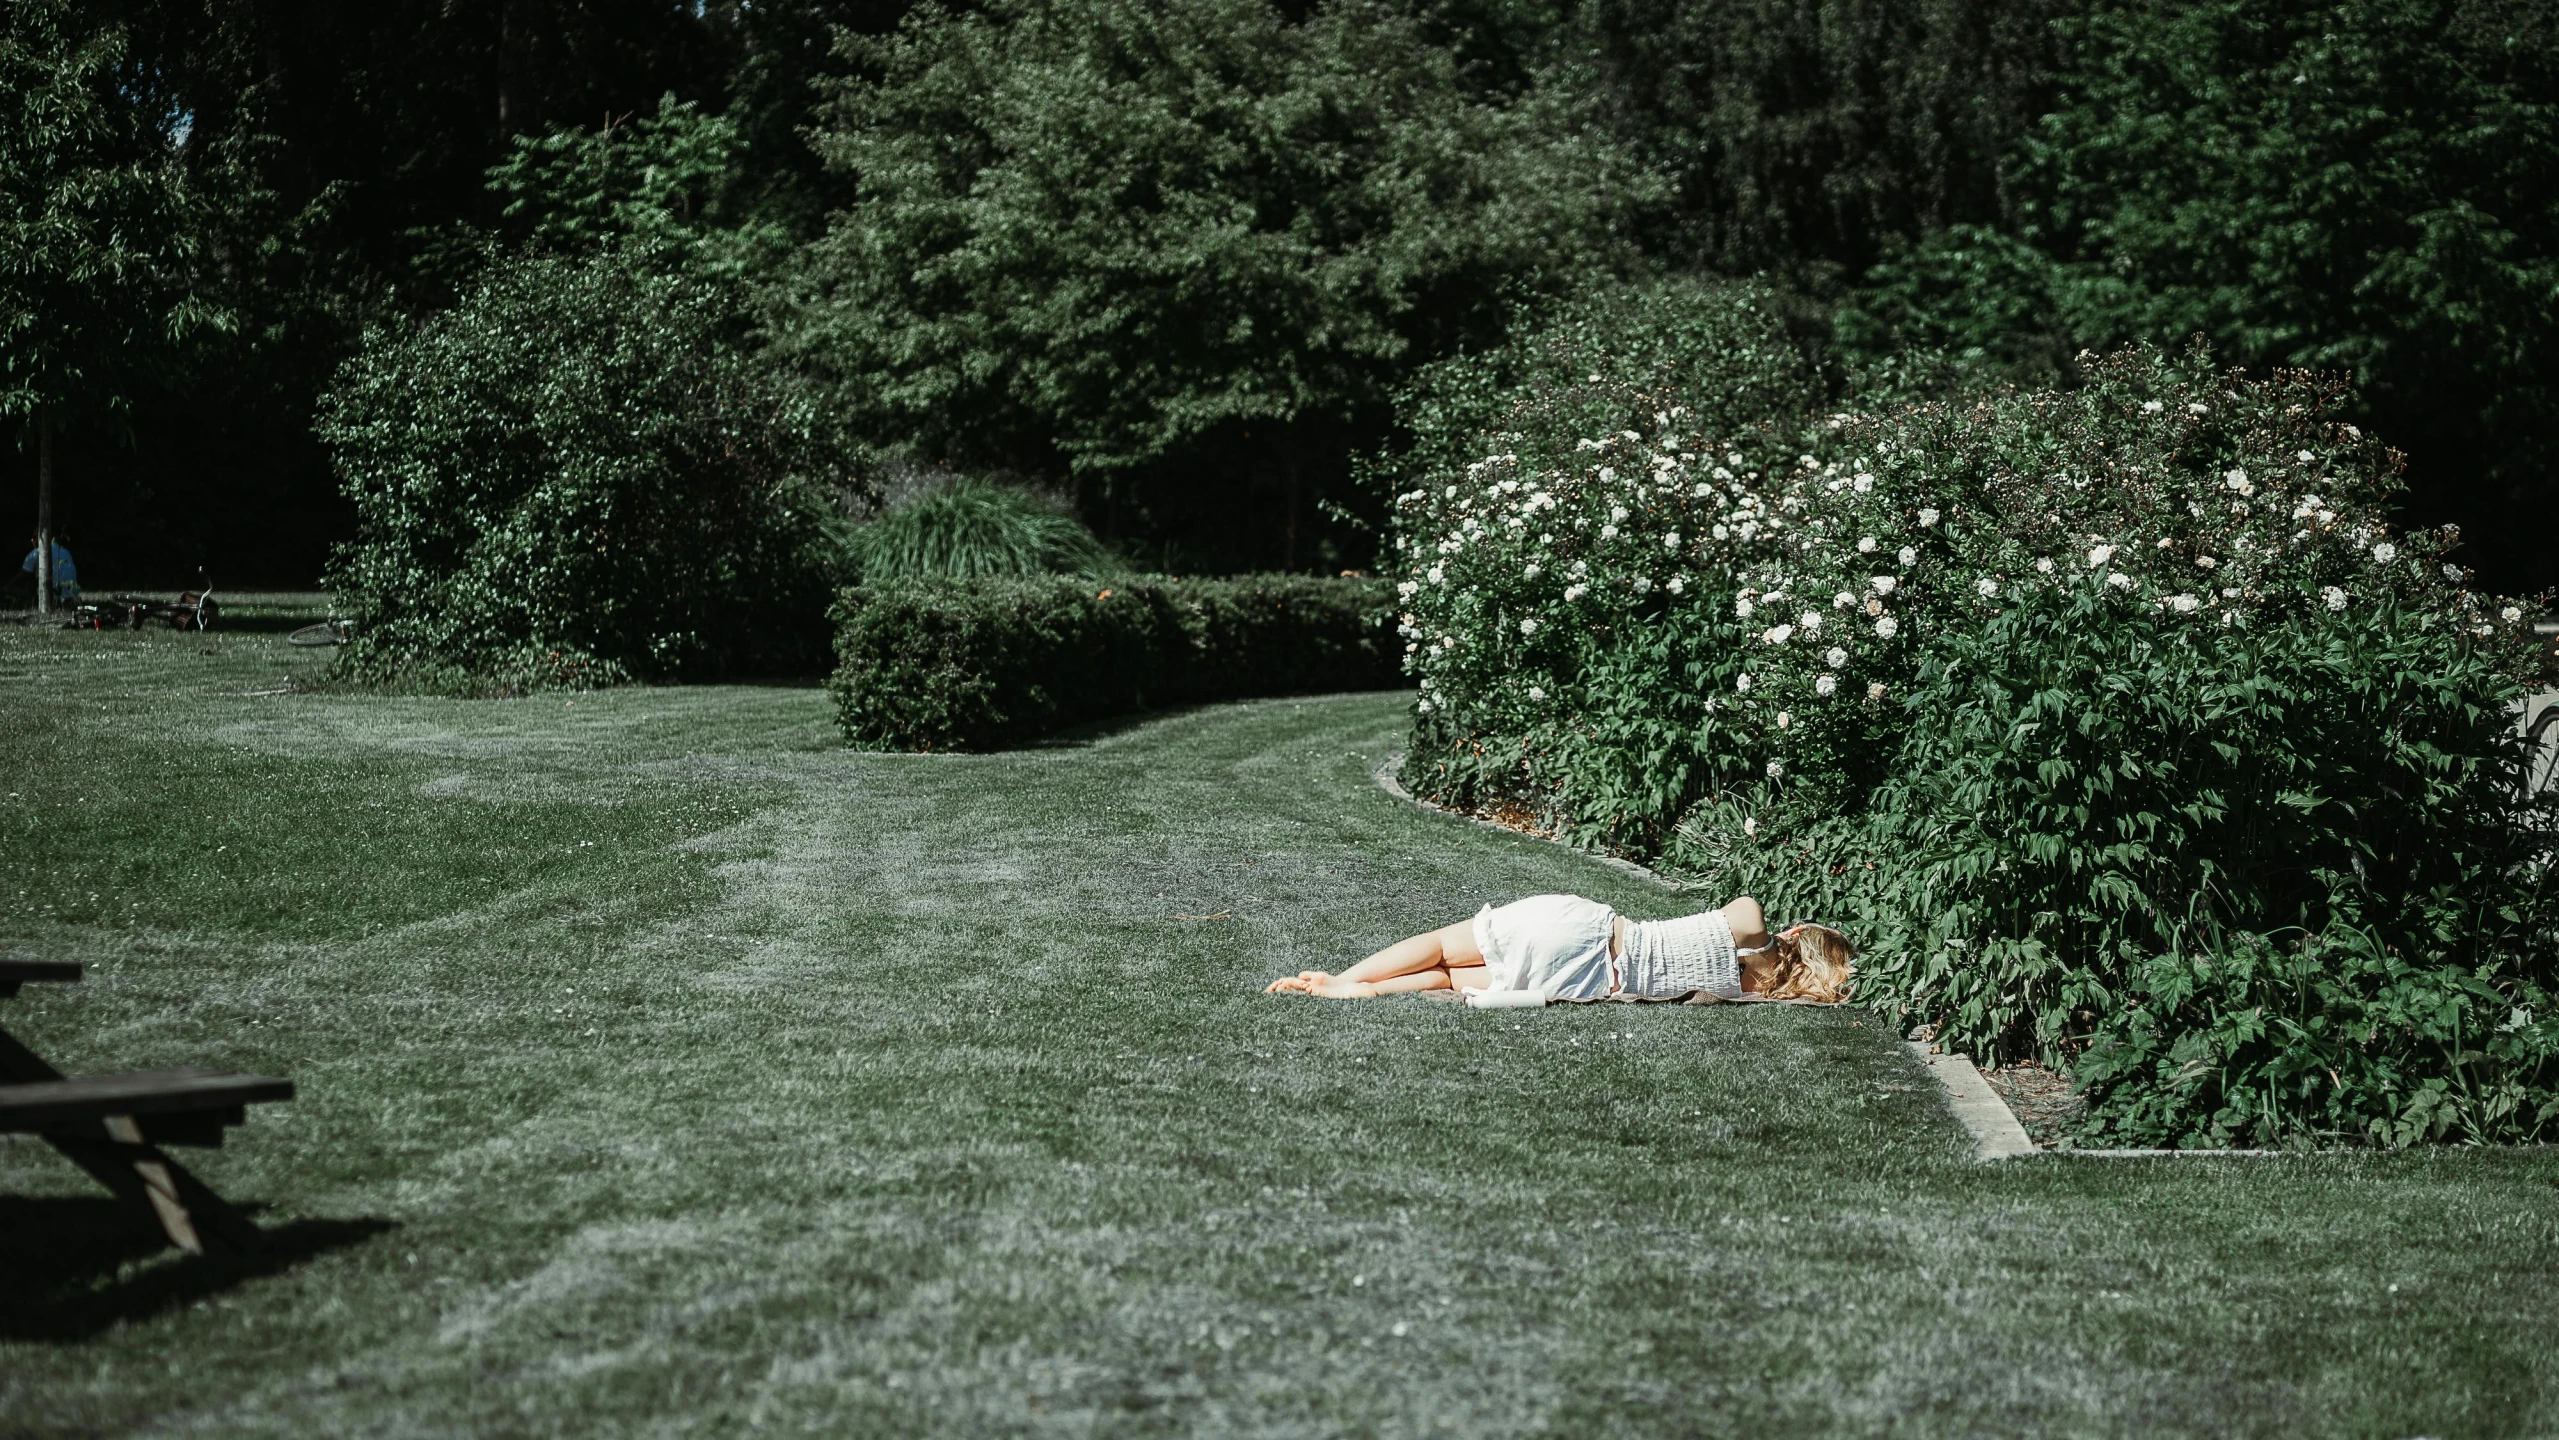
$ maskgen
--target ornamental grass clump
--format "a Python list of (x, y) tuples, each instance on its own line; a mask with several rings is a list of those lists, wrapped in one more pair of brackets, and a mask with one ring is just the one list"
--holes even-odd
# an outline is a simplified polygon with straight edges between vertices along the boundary
[[(2216, 373), (2203, 353), (2083, 357), (2081, 386), (1834, 417), (1792, 458), (1688, 440), (1670, 403), (1657, 429), (1595, 442), (1603, 471), (1521, 480), (1590, 527), (1551, 592), (1539, 579), (1439, 602), (1456, 560), (1520, 529), (1508, 458), (1485, 461), (1475, 489), (1406, 505), (1425, 696), (1415, 750), (1452, 799), (1528, 803), (1568, 834), (1653, 855), (1715, 893), (1754, 892), (1779, 915), (1830, 921), (1863, 941), (1862, 998), (1982, 1058), (2035, 1058), (2071, 1069), (2089, 1098), (2088, 1140), (2191, 1145), (2532, 1139), (2559, 1131), (2559, 930), (2549, 806), (2528, 799), (2510, 705), (2533, 678), (2526, 606), (2481, 595), (2452, 555), (2453, 533), (2393, 526), (2399, 455), (2339, 418), (2341, 385), (2303, 372)], [(1638, 653), (1595, 637), (1636, 628), (1681, 639), (1643, 666), (1572, 670), (1584, 658)], [(1673, 743), (1594, 755), (1642, 732), (1622, 713), (1632, 700)], [(1669, 757), (1687, 767), (1647, 795), (1622, 784)]]

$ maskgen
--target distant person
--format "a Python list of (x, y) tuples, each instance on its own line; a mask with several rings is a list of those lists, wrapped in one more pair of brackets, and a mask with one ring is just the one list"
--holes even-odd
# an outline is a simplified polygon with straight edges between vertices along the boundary
[[(52, 542), (52, 567), (53, 605), (62, 606), (76, 603), (80, 597), (76, 566), (70, 553), (57, 535)], [(39, 567), (39, 554), (36, 537), (30, 536), (30, 549), (23, 560), (19, 579), (12, 587), (13, 595), (33, 604)]]
[(1540, 992), (1546, 999), (1597, 1000), (1622, 995), (1665, 1000), (1703, 991), (1724, 998), (1802, 999), (1834, 1004), (1848, 998), (1855, 949), (1839, 931), (1807, 922), (1771, 935), (1757, 900), (1744, 896), (1717, 910), (1666, 921), (1630, 921), (1603, 904), (1572, 895), (1545, 895), (1482, 910), (1475, 918), (1400, 941), (1339, 974), (1311, 970), (1272, 982), (1267, 991), (1354, 999), (1430, 989)]

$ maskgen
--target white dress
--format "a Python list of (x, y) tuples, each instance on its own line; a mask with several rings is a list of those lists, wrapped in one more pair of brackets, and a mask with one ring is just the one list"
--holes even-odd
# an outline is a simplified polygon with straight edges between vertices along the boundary
[(1473, 918), (1473, 935), (1485, 961), (1484, 989), (1538, 991), (1548, 1000), (1601, 1000), (1613, 995), (1667, 999), (1703, 990), (1732, 1000), (1741, 997), (1738, 956), (1731, 928), (1719, 909), (1670, 920), (1630, 922), (1622, 956), (1612, 961), (1611, 942), (1617, 912), (1603, 904), (1573, 895), (1540, 895), (1499, 907), (1486, 906)]

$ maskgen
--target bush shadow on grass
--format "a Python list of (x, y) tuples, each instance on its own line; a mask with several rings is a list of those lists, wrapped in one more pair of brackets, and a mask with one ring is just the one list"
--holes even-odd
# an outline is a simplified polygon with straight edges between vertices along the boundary
[(67, 1343), (85, 1340), (121, 1322), (142, 1320), (227, 1290), (244, 1281), (285, 1271), (327, 1252), (359, 1244), (396, 1227), (396, 1222), (378, 1218), (297, 1220), (264, 1229), (266, 1243), (254, 1253), (196, 1257), (176, 1251), (148, 1218), (110, 1197), (0, 1197), (0, 1309), (0, 1341)]

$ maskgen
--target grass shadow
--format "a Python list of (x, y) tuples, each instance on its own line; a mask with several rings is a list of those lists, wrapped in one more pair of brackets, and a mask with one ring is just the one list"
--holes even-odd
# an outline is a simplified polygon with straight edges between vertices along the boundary
[(265, 1229), (266, 1244), (251, 1254), (195, 1257), (174, 1250), (150, 1220), (109, 1197), (0, 1197), (0, 1296), (0, 1340), (74, 1344), (119, 1324), (174, 1310), (252, 1279), (285, 1271), (325, 1253), (358, 1244), (397, 1226), (385, 1219), (298, 1220)]

